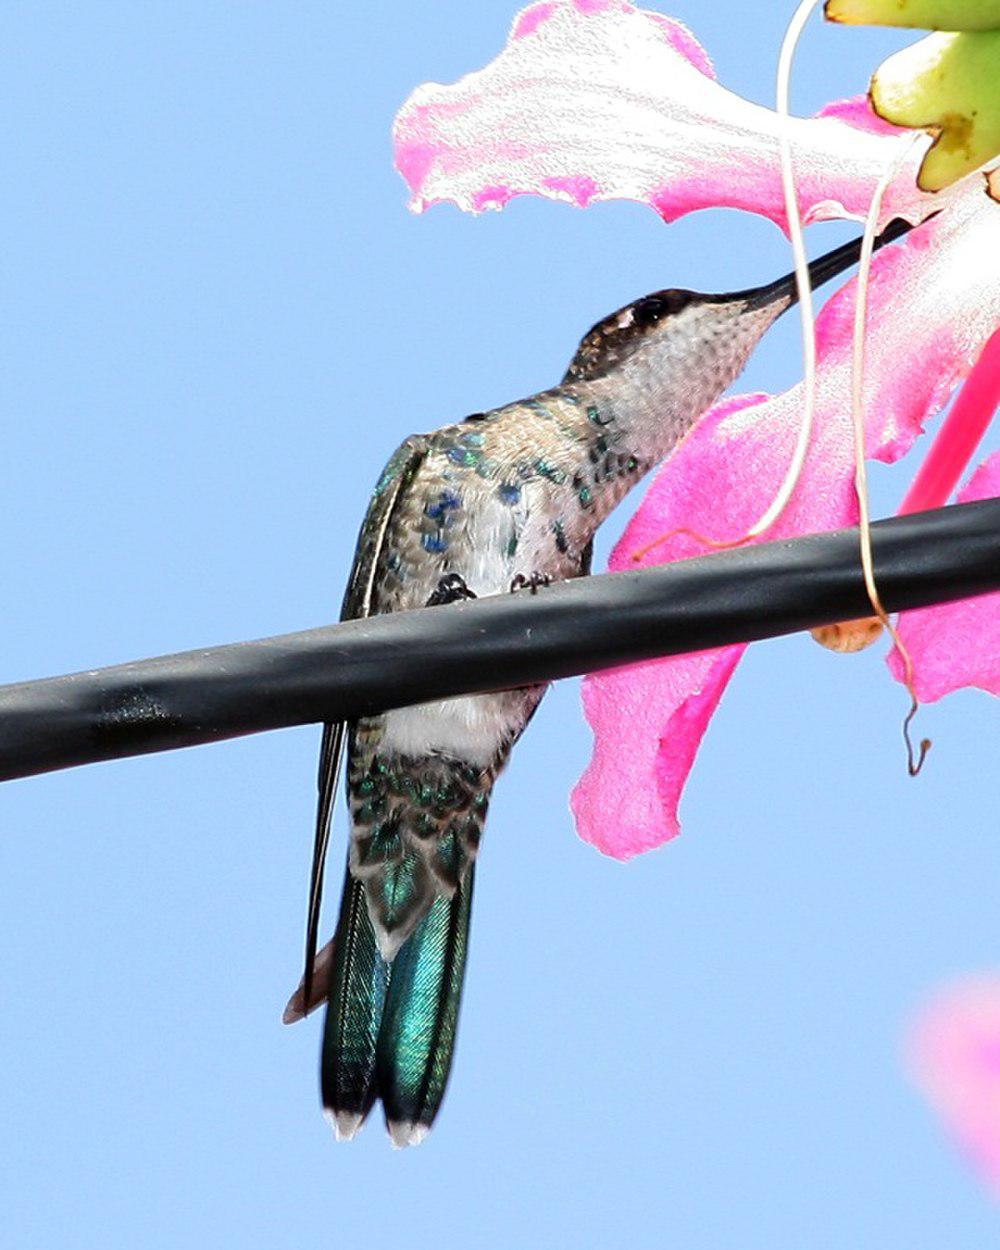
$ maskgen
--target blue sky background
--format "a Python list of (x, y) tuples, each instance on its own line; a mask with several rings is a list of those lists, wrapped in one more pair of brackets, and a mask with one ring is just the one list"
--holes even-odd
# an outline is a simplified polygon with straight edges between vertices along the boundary
[[(13, 1247), (451, 1247), (932, 1248), (994, 1244), (1000, 1218), (901, 1071), (900, 1043), (907, 1018), (942, 979), (1000, 963), (995, 704), (969, 692), (922, 713), (936, 750), (919, 782), (906, 779), (897, 730), (906, 701), (875, 653), (845, 661), (800, 638), (753, 647), (713, 723), (683, 805), (684, 837), (624, 867), (575, 839), (566, 798), (589, 753), (575, 682), (551, 693), (497, 790), (479, 876), (470, 969), (454, 1078), (437, 1130), (420, 1150), (394, 1154), (376, 1119), (352, 1146), (335, 1144), (317, 1108), (318, 1019), (284, 1029), (279, 1012), (299, 976), (318, 732), (310, 728), (28, 780), (0, 787), (0, 1116), (5, 1140), (0, 1185), (5, 1240)], [(421, 80), (451, 80), (499, 51), (515, 9), (511, 0), (368, 5), (11, 0), (4, 10), (2, 343), (4, 608), (0, 622), (0, 680), (10, 681), (314, 625), (334, 617), (370, 484), (399, 438), (550, 385), (591, 322), (628, 299), (666, 284), (724, 291), (771, 278), (790, 267), (786, 243), (769, 222), (716, 211), (666, 227), (638, 205), (573, 209), (529, 200), (477, 220), (445, 207), (413, 218), (390, 160), (389, 127), (397, 106)], [(786, 5), (674, 2), (667, 8), (698, 32), (728, 86), (767, 103)], [(891, 34), (819, 30), (808, 33), (793, 96), (801, 112), (862, 88), (877, 57), (904, 41)], [(798, 374), (796, 326), (780, 325), (740, 386), (777, 390)], [(876, 513), (891, 511), (911, 473), (875, 471)], [(809, 232), (814, 252), (853, 232), (832, 225)], [(602, 534), (603, 557), (636, 496)]]

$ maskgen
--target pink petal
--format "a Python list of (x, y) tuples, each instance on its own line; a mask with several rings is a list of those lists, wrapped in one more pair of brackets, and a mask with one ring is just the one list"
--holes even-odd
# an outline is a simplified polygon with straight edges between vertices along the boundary
[[(868, 455), (890, 463), (903, 455), (970, 367), (1000, 319), (1000, 208), (976, 190), (875, 260), (870, 291), (870, 328), (865, 397)], [(583, 706), (596, 738), (594, 757), (572, 798), (580, 835), (605, 852), (624, 859), (678, 833), (677, 801), (707, 722), (739, 656), (739, 647), (708, 654), (656, 661), (586, 678)], [(775, 494), (790, 462), (802, 406), (801, 384), (777, 398), (754, 396), (724, 401), (702, 419), (660, 471), (613, 554), (611, 569), (637, 567), (632, 556), (654, 540), (683, 526), (718, 541), (737, 539), (758, 519)], [(830, 300), (820, 316), (817, 333), (819, 362), (816, 427), (804, 473), (790, 505), (766, 539), (826, 530), (856, 523), (850, 407), (853, 281)], [(690, 535), (676, 534), (641, 558), (641, 565), (701, 554), (706, 548)]]
[(822, 108), (816, 116), (823, 118), (835, 118), (855, 127), (877, 135), (901, 137), (909, 133), (906, 128), (897, 126), (880, 117), (872, 108), (868, 95), (860, 95), (843, 100), (831, 102)]
[[(396, 164), (413, 191), (411, 206), (416, 210), (447, 200), (470, 212), (501, 207), (518, 194), (534, 194), (578, 204), (624, 198), (649, 204), (668, 222), (699, 207), (729, 206), (761, 213), (784, 225), (785, 215), (778, 160), (778, 119), (773, 111), (750, 103), (714, 82), (710, 61), (693, 36), (680, 23), (622, 0), (544, 0), (519, 14), (505, 49), (490, 65), (450, 86), (428, 83), (414, 92), (395, 119)], [(806, 220), (844, 216), (863, 218), (878, 178), (896, 152), (901, 132), (873, 120), (867, 106), (852, 102), (832, 107), (831, 115), (792, 123), (798, 191)], [(933, 199), (915, 188), (916, 152), (885, 199), (885, 215), (920, 219)]]
[(1000, 406), (1000, 328), (987, 342), (939, 430), (899, 509), (900, 515), (945, 506), (969, 464)]
[[(898, 625), (899, 633), (913, 661), (916, 695), (921, 702), (932, 702), (957, 689), (972, 686), (1000, 697), (1000, 596), (1000, 592), (973, 599), (902, 613)], [(1000, 497), (1000, 451), (983, 463), (957, 497), (961, 503)], [(894, 650), (888, 658), (889, 669), (898, 680), (903, 680), (904, 667), (898, 652)]]
[(584, 711), (596, 734), (592, 762), (571, 796), (571, 805), (581, 836), (606, 854), (625, 860), (662, 844), (680, 832), (676, 808), (708, 723), (745, 648), (738, 646), (686, 656), (682, 660), (656, 661), (616, 669), (585, 680), (582, 692)]
[(971, 1163), (979, 1170), (995, 1194), (1000, 1199), (1000, 975), (994, 974), (965, 980), (948, 988), (918, 1019), (910, 1042), (910, 1064), (914, 1077)]

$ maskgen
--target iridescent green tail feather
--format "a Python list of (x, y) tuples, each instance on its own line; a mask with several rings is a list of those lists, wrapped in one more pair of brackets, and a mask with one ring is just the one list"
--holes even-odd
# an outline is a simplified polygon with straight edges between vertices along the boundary
[(439, 897), (417, 929), (401, 948), (394, 961), (377, 1044), (377, 1083), (390, 1133), (396, 1146), (419, 1143), (431, 1126), (443, 1099), (451, 1065), (466, 962), (474, 870), (471, 865), (451, 898)]
[(324, 1031), (321, 1065), (322, 1101), (339, 1138), (352, 1138), (377, 1098), (376, 1071), (376, 1048), (391, 968), (381, 957), (365, 899), (364, 886), (347, 873), (334, 946), (334, 959)]
[(347, 875), (334, 948), (334, 960), (324, 1032), (321, 1079), (323, 1102), (339, 1138), (350, 1138), (358, 1130), (377, 1098), (381, 1098), (393, 1143), (400, 1146), (419, 1142), (431, 1126), (441, 1104), (451, 1066), (466, 959), (474, 873), (471, 866), (451, 898), (439, 896), (390, 964), (382, 958), (366, 904), (364, 884)]

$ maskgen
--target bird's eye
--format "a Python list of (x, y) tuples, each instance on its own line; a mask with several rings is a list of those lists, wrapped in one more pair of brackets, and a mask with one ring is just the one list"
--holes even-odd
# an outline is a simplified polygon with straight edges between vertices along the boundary
[(693, 297), (690, 291), (669, 289), (654, 293), (636, 302), (633, 307), (635, 319), (640, 325), (647, 326), (653, 325), (666, 317), (676, 314), (687, 306)]

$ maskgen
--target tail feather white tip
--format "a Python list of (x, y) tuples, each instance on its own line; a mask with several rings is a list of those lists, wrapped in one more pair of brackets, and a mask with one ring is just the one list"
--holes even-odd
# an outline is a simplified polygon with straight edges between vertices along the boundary
[(426, 1137), (430, 1130), (428, 1125), (405, 1121), (400, 1122), (389, 1122), (387, 1126), (393, 1147), (399, 1149), (419, 1145)]
[(343, 1111), (338, 1112), (327, 1110), (324, 1114), (333, 1131), (337, 1141), (350, 1141), (355, 1137), (361, 1126), (363, 1118), (360, 1114), (351, 1112)]

